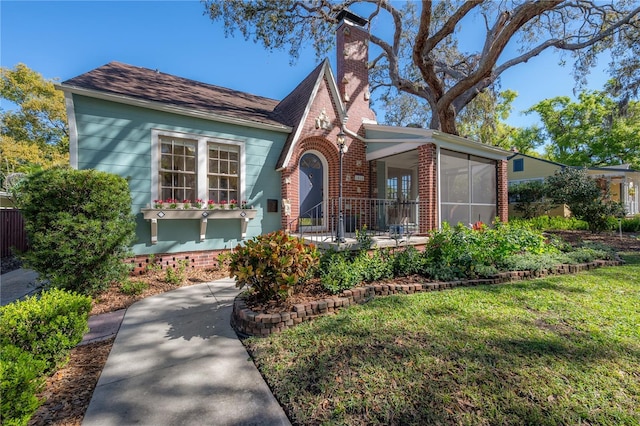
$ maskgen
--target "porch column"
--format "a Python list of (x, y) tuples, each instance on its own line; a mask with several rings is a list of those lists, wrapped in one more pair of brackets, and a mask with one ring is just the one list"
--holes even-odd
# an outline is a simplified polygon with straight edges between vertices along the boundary
[(418, 177), (420, 205), (419, 212), (419, 233), (423, 234), (429, 231), (437, 228), (437, 210), (438, 212), (437, 187), (438, 182), (437, 175), (437, 167), (436, 148), (435, 144), (426, 144), (418, 147), (418, 155), (419, 159), (418, 170)]
[(497, 163), (497, 210), (498, 216), (501, 222), (506, 223), (508, 219), (508, 164), (507, 160), (499, 160)]

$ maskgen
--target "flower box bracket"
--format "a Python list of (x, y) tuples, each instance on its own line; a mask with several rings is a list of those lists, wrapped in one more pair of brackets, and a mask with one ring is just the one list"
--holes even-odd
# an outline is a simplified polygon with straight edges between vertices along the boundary
[(235, 219), (240, 220), (241, 226), (241, 236), (245, 239), (247, 226), (248, 222), (256, 217), (257, 210), (253, 209), (229, 209), (225, 210), (221, 209), (164, 209), (146, 208), (141, 210), (144, 219), (150, 221), (151, 229), (151, 244), (157, 244), (157, 228), (158, 220), (200, 220), (200, 231), (199, 242), (203, 242), (205, 238), (208, 220), (225, 219)]

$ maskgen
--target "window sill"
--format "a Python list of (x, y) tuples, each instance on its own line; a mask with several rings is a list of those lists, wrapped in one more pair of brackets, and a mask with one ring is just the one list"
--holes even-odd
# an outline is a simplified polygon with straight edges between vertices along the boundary
[(206, 229), (208, 220), (213, 219), (236, 219), (241, 221), (242, 237), (246, 237), (246, 230), (248, 222), (256, 217), (257, 210), (253, 209), (232, 209), (234, 210), (212, 209), (156, 209), (146, 208), (141, 210), (144, 219), (151, 221), (151, 244), (157, 244), (157, 220), (200, 220), (200, 242), (205, 241)]

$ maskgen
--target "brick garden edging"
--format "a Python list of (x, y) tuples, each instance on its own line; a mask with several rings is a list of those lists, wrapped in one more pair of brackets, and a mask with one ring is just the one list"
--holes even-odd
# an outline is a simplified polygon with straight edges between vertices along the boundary
[(384, 296), (396, 294), (411, 294), (419, 292), (435, 291), (464, 286), (499, 284), (519, 281), (534, 278), (540, 278), (556, 275), (571, 274), (606, 266), (618, 266), (624, 262), (617, 260), (597, 260), (589, 263), (568, 265), (563, 264), (544, 271), (516, 271), (499, 273), (490, 278), (444, 282), (430, 282), (422, 284), (373, 284), (346, 290), (335, 296), (306, 303), (293, 305), (293, 311), (270, 314), (252, 311), (241, 296), (235, 297), (231, 319), (231, 324), (238, 333), (245, 336), (267, 336), (273, 333), (277, 333), (301, 323), (322, 316), (336, 312), (342, 308), (357, 304), (362, 304), (371, 300), (376, 296)]

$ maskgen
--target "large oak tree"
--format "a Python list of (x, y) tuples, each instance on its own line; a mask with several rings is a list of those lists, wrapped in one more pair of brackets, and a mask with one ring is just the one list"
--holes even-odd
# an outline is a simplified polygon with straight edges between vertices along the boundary
[[(375, 57), (371, 62), (371, 90), (389, 88), (418, 97), (429, 105), (432, 112), (429, 127), (457, 135), (456, 117), (477, 95), (493, 85), (506, 70), (525, 63), (550, 48), (573, 55), (576, 77), (584, 76), (603, 50), (614, 46), (620, 32), (639, 23), (640, 5), (635, 1), (615, 0), (603, 2), (577, 0), (569, 1), (550, 0), (542, 1), (465, 1), (453, 0), (413, 2), (393, 2), (385, 0), (347, 0), (343, 1), (315, 0), (300, 1), (292, 0), (204, 0), (206, 10), (212, 20), (222, 20), (227, 34), (239, 30), (246, 39), (251, 39), (269, 49), (288, 48), (293, 59), (297, 58), (301, 49), (311, 42), (319, 55), (325, 54), (332, 45), (337, 13), (347, 8), (369, 20), (367, 26)], [(483, 40), (477, 52), (462, 52), (458, 47), (461, 36)]]

